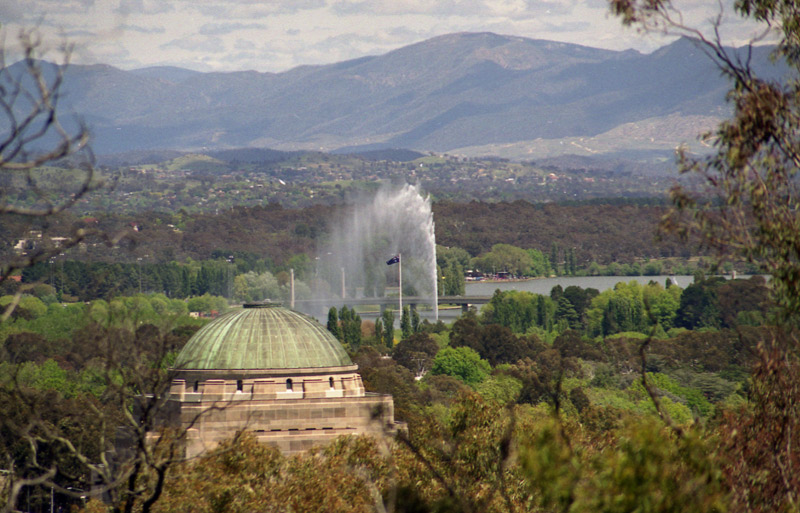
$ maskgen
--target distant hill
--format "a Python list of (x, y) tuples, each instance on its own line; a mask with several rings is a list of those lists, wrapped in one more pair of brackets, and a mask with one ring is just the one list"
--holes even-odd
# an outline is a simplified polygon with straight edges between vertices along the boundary
[(425, 156), (423, 153), (405, 149), (388, 148), (386, 149), (380, 149), (365, 151), (354, 151), (340, 150), (334, 153), (352, 154), (369, 161), (379, 161), (384, 160), (396, 162), (407, 162), (415, 160)]
[[(670, 129), (674, 126), (705, 128), (729, 112), (723, 98), (728, 85), (706, 56), (685, 38), (647, 55), (632, 51), (617, 52), (570, 44), (485, 33), (461, 33), (438, 37), (381, 55), (321, 66), (304, 66), (281, 73), (236, 72), (226, 73), (202, 73), (166, 67), (126, 71), (103, 65), (71, 65), (67, 71), (61, 107), (80, 116), (91, 126), (96, 154), (162, 149), (210, 151), (241, 147), (325, 151), (346, 148), (352, 152), (405, 148), (420, 151), (455, 152), (466, 155), (492, 154), (517, 158), (537, 158), (574, 153), (585, 155), (631, 151), (668, 153), (679, 138), (692, 141), (692, 129)], [(752, 58), (757, 67), (767, 67), (769, 48), (757, 47)]]

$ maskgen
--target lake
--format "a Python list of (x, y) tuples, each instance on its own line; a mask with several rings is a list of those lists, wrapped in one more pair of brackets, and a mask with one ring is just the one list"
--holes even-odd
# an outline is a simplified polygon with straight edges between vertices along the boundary
[[(601, 291), (612, 289), (617, 283), (635, 281), (644, 284), (654, 281), (663, 285), (670, 276), (664, 275), (656, 276), (589, 276), (540, 278), (521, 281), (467, 282), (465, 296), (478, 296), (491, 295), (497, 290), (505, 291), (510, 290), (525, 291), (545, 295), (549, 295), (552, 288), (559, 284), (563, 288), (570, 286), (578, 286), (582, 288), (594, 288)], [(684, 288), (693, 282), (693, 276), (682, 276), (671, 276), (680, 288)]]
[[(549, 296), (551, 290), (555, 285), (560, 285), (564, 288), (574, 285), (583, 288), (594, 288), (600, 291), (611, 289), (618, 283), (636, 281), (642, 284), (648, 284), (651, 280), (664, 285), (670, 276), (666, 275), (656, 276), (591, 276), (540, 278), (521, 281), (466, 282), (465, 296), (491, 296), (496, 291), (518, 290)], [(446, 323), (451, 323), (460, 317), (462, 313), (460, 306), (453, 308), (439, 308), (439, 319)], [(694, 282), (693, 276), (682, 276), (671, 276), (682, 289)], [(433, 311), (423, 308), (419, 308), (420, 317), (433, 322)], [(377, 313), (365, 312), (361, 314), (362, 319), (374, 321), (378, 317)], [(399, 314), (395, 320), (395, 325), (399, 327)], [(474, 305), (479, 309), (483, 305)]]

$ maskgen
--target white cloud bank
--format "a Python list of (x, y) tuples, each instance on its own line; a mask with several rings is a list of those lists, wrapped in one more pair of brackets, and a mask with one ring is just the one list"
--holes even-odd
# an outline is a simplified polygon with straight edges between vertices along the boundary
[[(669, 41), (658, 34), (643, 34), (621, 27), (619, 20), (610, 16), (604, 0), (183, 0), (26, 0), (24, 9), (0, 3), (0, 21), (7, 46), (11, 47), (20, 28), (37, 26), (44, 39), (54, 46), (65, 39), (75, 45), (73, 63), (104, 63), (126, 69), (167, 64), (202, 71), (232, 71), (236, 70), (283, 71), (299, 65), (322, 64), (382, 53), (435, 36), (449, 33), (489, 31), (501, 34), (560, 41), (618, 50), (632, 48), (648, 52)], [(719, 9), (716, 1), (685, 0), (683, 8), (686, 23), (699, 25), (710, 19)], [(751, 36), (754, 28), (732, 16), (725, 24), (731, 42), (743, 43)]]

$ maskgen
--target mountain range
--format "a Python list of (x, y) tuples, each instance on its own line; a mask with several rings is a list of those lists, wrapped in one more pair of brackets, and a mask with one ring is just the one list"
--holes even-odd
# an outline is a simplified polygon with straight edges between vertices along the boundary
[[(248, 147), (286, 150), (363, 151), (387, 148), (404, 148), (472, 156), (491, 155), (513, 158), (540, 158), (559, 155), (663, 154), (682, 142), (693, 142), (699, 133), (712, 127), (731, 110), (724, 100), (728, 84), (708, 57), (689, 39), (678, 40), (648, 55), (633, 51), (613, 51), (571, 44), (486, 33), (457, 33), (438, 37), (379, 55), (320, 66), (303, 66), (279, 73), (261, 73), (253, 71), (205, 73), (170, 67), (156, 67), (127, 71), (104, 65), (70, 65), (65, 72), (61, 110), (79, 115), (91, 128), (94, 151), (99, 154), (158, 149), (203, 150)], [(752, 59), (756, 66), (767, 69), (770, 47), (754, 47)]]

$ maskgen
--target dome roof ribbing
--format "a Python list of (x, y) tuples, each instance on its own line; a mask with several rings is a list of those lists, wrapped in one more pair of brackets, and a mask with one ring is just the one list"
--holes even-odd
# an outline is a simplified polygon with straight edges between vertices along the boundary
[(285, 369), (351, 366), (352, 362), (339, 341), (324, 327), (308, 316), (279, 306), (247, 305), (241, 309), (237, 309), (218, 317), (193, 335), (178, 355), (175, 365), (176, 369), (225, 370), (234, 369)]

